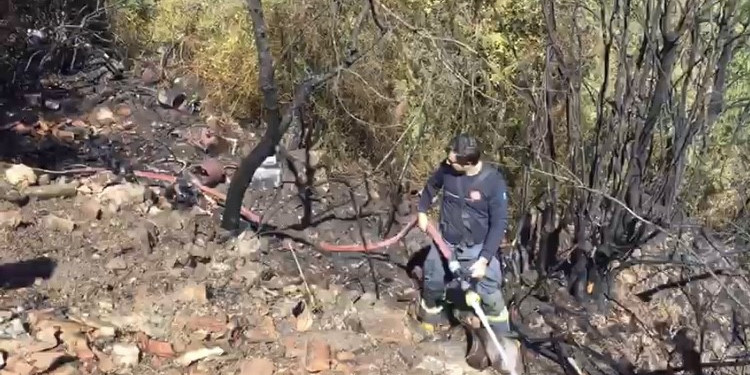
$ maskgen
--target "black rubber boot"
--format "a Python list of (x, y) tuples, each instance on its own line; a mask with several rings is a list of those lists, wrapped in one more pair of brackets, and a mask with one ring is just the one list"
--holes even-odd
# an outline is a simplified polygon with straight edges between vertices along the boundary
[(437, 330), (445, 326), (450, 326), (450, 322), (448, 314), (445, 307), (441, 304), (432, 303), (436, 306), (432, 307), (423, 299), (421, 299), (417, 309), (417, 319), (420, 321), (422, 328), (431, 333), (433, 333)]

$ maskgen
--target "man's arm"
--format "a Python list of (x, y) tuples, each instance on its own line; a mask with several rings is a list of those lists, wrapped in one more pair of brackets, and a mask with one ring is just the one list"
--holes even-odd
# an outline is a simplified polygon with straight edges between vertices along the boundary
[(441, 163), (428, 180), (422, 192), (418, 206), (418, 213), (426, 213), (432, 205), (434, 197), (436, 196), (438, 191), (443, 187), (445, 171), (445, 164)]
[(493, 183), (491, 188), (494, 193), (490, 196), (488, 201), (489, 209), (489, 227), (480, 256), (489, 263), (496, 254), (504, 237), (507, 224), (508, 207), (507, 190), (507, 185), (502, 174), (498, 173), (498, 178)]

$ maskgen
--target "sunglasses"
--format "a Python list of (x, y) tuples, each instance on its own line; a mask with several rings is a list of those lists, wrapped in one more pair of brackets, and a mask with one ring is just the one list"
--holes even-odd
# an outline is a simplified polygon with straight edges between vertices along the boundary
[(455, 161), (451, 161), (449, 157), (446, 157), (444, 162), (449, 166), (456, 167), (464, 167), (468, 164), (464, 163), (462, 163), (459, 161), (458, 160), (454, 162)]

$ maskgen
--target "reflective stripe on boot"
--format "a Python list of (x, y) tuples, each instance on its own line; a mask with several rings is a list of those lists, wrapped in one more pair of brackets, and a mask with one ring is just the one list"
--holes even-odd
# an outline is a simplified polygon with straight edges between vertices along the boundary
[(417, 315), (418, 318), (421, 323), (422, 328), (429, 332), (434, 332), (437, 325), (449, 325), (450, 322), (445, 313), (443, 306), (439, 305), (434, 307), (428, 307), (425, 300), (421, 298)]
[(496, 315), (487, 315), (487, 318), (491, 325), (507, 323), (509, 322), (509, 317), (510, 315), (508, 310), (507, 307), (504, 307), (500, 314)]

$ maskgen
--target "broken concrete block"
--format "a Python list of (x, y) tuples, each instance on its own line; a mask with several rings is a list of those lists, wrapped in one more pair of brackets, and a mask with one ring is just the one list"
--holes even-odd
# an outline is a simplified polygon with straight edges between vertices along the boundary
[(128, 367), (137, 365), (139, 361), (140, 355), (140, 351), (136, 344), (126, 344), (118, 343), (113, 345), (112, 350), (112, 358), (115, 365), (123, 367)]
[(252, 178), (250, 186), (253, 189), (264, 190), (277, 188), (281, 186), (282, 178), (282, 167), (275, 155), (266, 158), (259, 168), (255, 172)]

